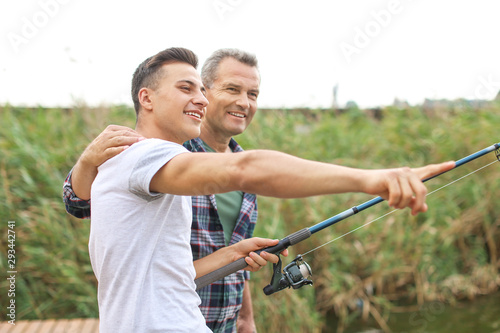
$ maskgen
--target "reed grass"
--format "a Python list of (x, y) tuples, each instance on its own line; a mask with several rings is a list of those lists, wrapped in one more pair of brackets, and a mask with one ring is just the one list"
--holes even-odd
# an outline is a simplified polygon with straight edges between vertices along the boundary
[[(496, 291), (500, 285), (500, 216), (494, 204), (500, 195), (499, 164), (493, 165), (427, 197), (430, 210), (413, 218), (406, 210), (396, 212), (305, 256), (313, 271), (314, 287), (282, 291), (271, 296), (262, 294), (262, 288), (269, 283), (272, 274), (270, 266), (252, 275), (252, 295), (259, 331), (320, 332), (333, 324), (341, 333), (352, 321), (373, 318), (382, 329), (389, 330), (390, 313), (407, 309), (432, 301), (451, 303)], [(97, 317), (96, 283), (89, 261), (87, 249), (89, 221), (75, 219), (66, 213), (61, 199), (63, 180), (85, 146), (110, 123), (134, 126), (134, 111), (128, 107), (116, 106), (90, 109), (81, 104), (69, 109), (23, 108), (6, 105), (0, 108), (0, 169), (1, 275), (6, 273), (7, 221), (16, 221), (16, 302), (18, 319)], [(379, 168), (422, 165), (461, 158), (499, 141), (500, 105), (493, 103), (485, 109), (457, 108), (431, 112), (418, 106), (401, 109), (387, 107), (381, 110), (382, 119), (375, 118), (361, 110), (353, 110), (340, 114), (330, 110), (260, 110), (248, 130), (235, 139), (246, 149), (266, 148), (284, 151), (304, 158), (362, 168)], [(311, 226), (350, 207), (372, 198), (362, 193), (284, 200), (259, 197), (259, 221), (254, 235), (263, 237), (281, 238), (302, 228)], [(283, 259), (286, 264), (298, 253), (305, 253), (390, 211), (384, 202), (316, 234), (290, 249), (290, 258)], [(431, 191), (493, 160), (494, 155), (489, 155), (428, 182)], [(2, 295), (1, 304), (3, 318), (8, 299)], [(0, 280), (0, 290), (6, 290), (6, 278)]]

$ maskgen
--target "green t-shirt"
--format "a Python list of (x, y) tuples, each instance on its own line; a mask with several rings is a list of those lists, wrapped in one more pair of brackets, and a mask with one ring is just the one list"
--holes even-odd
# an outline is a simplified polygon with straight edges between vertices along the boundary
[[(239, 191), (233, 191), (225, 193), (215, 194), (216, 203), (217, 205), (217, 211), (223, 228), (225, 239), (226, 246), (230, 241), (232, 234), (239, 216), (243, 199), (243, 192)], [(207, 152), (216, 152), (204, 142), (203, 141), (203, 146)]]

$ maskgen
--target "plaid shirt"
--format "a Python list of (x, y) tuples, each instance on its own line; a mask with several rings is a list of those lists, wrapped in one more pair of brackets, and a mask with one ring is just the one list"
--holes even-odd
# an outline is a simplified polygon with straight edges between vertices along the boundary
[(72, 173), (73, 169), (72, 169), (67, 176), (64, 182), (63, 187), (63, 200), (65, 204), (66, 211), (70, 214), (78, 218), (85, 219), (90, 219), (90, 204), (91, 200), (83, 200), (77, 197), (72, 187), (71, 178)]
[[(249, 272), (241, 270), (197, 291), (202, 301), (200, 308), (206, 320), (207, 326), (215, 332), (236, 332), (236, 321), (242, 302), (245, 280), (249, 279)], [(193, 215), (191, 239), (191, 244), (194, 260), (201, 258), (225, 246), (224, 231), (218, 215), (215, 196), (211, 195), (208, 196), (192, 196), (192, 211)], [(257, 203), (255, 194), (244, 193), (241, 209), (230, 241), (230, 245), (252, 236), (257, 218)], [(63, 197), (67, 212), (78, 218), (90, 218), (90, 201), (80, 200), (75, 194), (71, 186), (71, 170), (64, 183), (63, 190)], [(205, 152), (201, 139), (197, 138), (184, 143), (184, 147), (193, 152)], [(231, 139), (229, 146), (232, 152), (240, 152), (244, 150), (237, 144), (235, 140)]]

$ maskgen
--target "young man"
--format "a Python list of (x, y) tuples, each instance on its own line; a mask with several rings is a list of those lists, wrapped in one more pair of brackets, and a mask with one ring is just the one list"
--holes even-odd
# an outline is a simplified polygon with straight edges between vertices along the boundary
[[(113, 200), (119, 201), (132, 194), (148, 202), (157, 202), (157, 196), (178, 200), (176, 195), (195, 195), (242, 190), (246, 192), (279, 197), (296, 197), (353, 191), (359, 191), (382, 196), (389, 200), (389, 204), (398, 208), (411, 207), (414, 214), (426, 210), (425, 199), (426, 190), (420, 179), (452, 168), (454, 163), (445, 163), (412, 170), (407, 168), (387, 170), (361, 170), (302, 160), (282, 153), (267, 151), (244, 152), (236, 154), (188, 154), (176, 145), (199, 135), (194, 125), (204, 117), (204, 103), (199, 93), (194, 93), (202, 88), (186, 62), (160, 62), (161, 66), (156, 69), (152, 67), (140, 68), (136, 73), (145, 73), (146, 80), (134, 80), (134, 103), (138, 112), (137, 132), (145, 137), (172, 141), (168, 143), (155, 140), (145, 140), (134, 145), (121, 154), (102, 165), (92, 190), (93, 205), (92, 212), (93, 216), (92, 227), (96, 232), (91, 234), (91, 245), (114, 244), (105, 237), (100, 241), (92, 241), (104, 235), (124, 240), (113, 233), (123, 225), (130, 224), (127, 217), (117, 223), (110, 223), (108, 219), (118, 219), (116, 211), (108, 208), (115, 206), (101, 203), (109, 199), (112, 187), (102, 189), (101, 182), (106, 182), (114, 176), (125, 190)], [(195, 263), (197, 274), (202, 275), (222, 265), (229, 259), (220, 254), (221, 250)], [(108, 266), (108, 257), (94, 255), (93, 264), (99, 277), (101, 268)], [(116, 172), (120, 164), (125, 162), (136, 163), (128, 175), (129, 167), (125, 176)], [(234, 245), (225, 251), (233, 251), (231, 261), (246, 253)], [(122, 294), (121, 301), (105, 302), (103, 307), (113, 309), (112, 304), (126, 304), (128, 299)], [(239, 242), (249, 251), (266, 245), (247, 242)], [(168, 231), (170, 217), (166, 217), (158, 235)], [(106, 249), (91, 246), (91, 253), (107, 253)], [(158, 325), (167, 320), (162, 314), (154, 315)], [(147, 321), (137, 320), (134, 327), (139, 330)], [(165, 298), (162, 307), (171, 306), (175, 303)], [(162, 252), (160, 246), (150, 250), (157, 256)], [(113, 289), (114, 285), (102, 286), (99, 291)], [(189, 274), (174, 275), (176, 282)], [(132, 248), (145, 252), (140, 243)], [(189, 95), (189, 101), (182, 98), (181, 91)], [(159, 244), (169, 244), (170, 238), (163, 242), (154, 242), (155, 246)], [(147, 280), (154, 285), (163, 279)], [(115, 260), (119, 262), (122, 256), (115, 253)], [(153, 217), (159, 218), (163, 215), (158, 211)], [(156, 193), (168, 193), (172, 196), (161, 196)], [(122, 247), (131, 245), (129, 240), (125, 242)], [(143, 157), (135, 162), (137, 153)], [(158, 267), (166, 266), (157, 260)], [(258, 256), (246, 261), (259, 260)], [(125, 203), (126, 207), (138, 206)], [(131, 232), (138, 229), (132, 226)], [(143, 213), (150, 210), (141, 209)], [(112, 249), (121, 247), (113, 245)]]
[[(243, 150), (232, 137), (242, 133), (248, 126), (257, 110), (257, 100), (260, 84), (260, 76), (255, 55), (236, 49), (221, 49), (214, 52), (206, 61), (202, 70), (202, 79), (209, 103), (201, 128), (200, 137), (185, 142), (184, 147), (193, 152), (215, 151), (222, 153), (239, 152)], [(205, 196), (193, 196), (193, 217), (191, 243), (194, 259), (199, 259), (229, 244), (234, 244), (243, 239), (252, 237), (257, 217), (257, 203), (255, 194), (234, 191), (229, 193), (213, 194)], [(255, 326), (251, 298), (248, 272), (238, 272), (197, 291), (202, 301), (200, 306), (208, 327), (215, 332), (233, 332), (238, 321), (238, 332), (254, 332)], [(89, 217), (90, 202), (76, 197), (73, 189), (88, 199), (90, 192), (90, 185), (96, 175), (92, 172), (115, 152), (122, 151), (115, 144), (119, 146), (131, 144), (135, 141), (134, 131), (116, 126), (110, 126), (88, 147), (72, 173), (77, 183), (72, 187), (71, 174), (66, 178), (64, 198), (68, 212), (78, 217)], [(87, 170), (91, 175), (82, 180), (91, 182), (82, 185), (80, 174), (86, 174)], [(86, 160), (91, 160), (87, 169), (80, 167)], [(118, 140), (132, 139), (131, 143)]]

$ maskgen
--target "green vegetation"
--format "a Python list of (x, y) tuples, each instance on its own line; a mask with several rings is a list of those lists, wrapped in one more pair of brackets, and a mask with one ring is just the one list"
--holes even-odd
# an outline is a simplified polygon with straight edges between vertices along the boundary
[[(398, 211), (304, 256), (312, 268), (314, 285), (297, 290), (285, 290), (270, 296), (262, 294), (262, 288), (269, 283), (272, 274), (270, 266), (252, 275), (253, 300), (259, 331), (319, 332), (327, 325), (336, 325), (340, 333), (352, 321), (370, 317), (385, 329), (391, 313), (408, 310), (432, 301), (450, 303), (494, 292), (500, 285), (500, 213), (495, 210), (495, 198), (500, 198), (499, 164), (494, 164), (428, 197), (429, 212), (412, 217), (407, 210)], [(96, 283), (89, 261), (87, 249), (89, 222), (76, 219), (66, 214), (61, 198), (63, 180), (85, 146), (110, 123), (134, 126), (135, 114), (130, 108), (120, 106), (95, 109), (77, 106), (69, 110), (40, 108), (26, 109), (7, 106), (0, 107), (0, 170), (1, 274), (7, 273), (7, 221), (15, 221), (16, 243), (16, 319), (97, 317)], [(388, 107), (381, 110), (381, 118), (375, 118), (369, 111), (351, 110), (341, 113), (330, 110), (259, 110), (250, 128), (236, 139), (246, 149), (276, 149), (305, 158), (363, 168), (414, 166), (461, 158), (499, 141), (500, 104), (492, 104), (479, 110), (466, 107), (433, 110), (417, 107), (400, 108)], [(303, 199), (283, 200), (264, 197), (259, 198), (259, 221), (254, 235), (263, 237), (281, 238), (300, 229), (313, 225), (348, 208), (372, 198), (362, 194), (344, 194)], [(316, 234), (292, 248), (284, 263), (290, 262), (296, 254), (307, 252), (391, 211), (384, 202)], [(493, 153), (428, 182), (428, 189), (432, 191), (494, 160)], [(2, 321), (9, 298), (1, 295)], [(8, 289), (8, 281), (2, 277), (0, 284), (2, 292)]]

